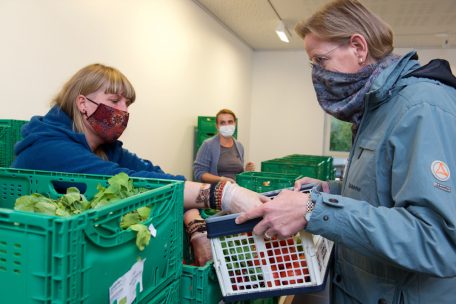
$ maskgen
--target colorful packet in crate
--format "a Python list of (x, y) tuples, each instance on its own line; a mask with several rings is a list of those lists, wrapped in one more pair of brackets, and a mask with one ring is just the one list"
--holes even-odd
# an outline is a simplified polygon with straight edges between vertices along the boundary
[(331, 241), (317, 235), (313, 235), (302, 230), (295, 235), (285, 240), (280, 240), (276, 238), (268, 239), (252, 234), (253, 227), (262, 219), (255, 219), (240, 225), (236, 225), (234, 221), (238, 214), (207, 218), (208, 236), (211, 240), (214, 265), (222, 292), (225, 301), (232, 301), (261, 298), (300, 293), (310, 293), (320, 291), (324, 289), (328, 272), (328, 265), (333, 245)]

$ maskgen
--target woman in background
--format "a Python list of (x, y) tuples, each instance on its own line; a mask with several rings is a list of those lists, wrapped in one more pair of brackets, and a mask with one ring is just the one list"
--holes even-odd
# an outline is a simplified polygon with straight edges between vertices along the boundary
[(204, 141), (202, 145), (199, 149), (193, 165), (194, 180), (209, 183), (216, 183), (222, 181), (228, 181), (235, 182), (236, 175), (245, 171), (255, 171), (255, 166), (253, 162), (249, 162), (244, 166), (244, 149), (242, 144), (233, 137), (236, 127), (236, 116), (231, 110), (223, 109), (216, 114), (216, 127), (219, 132), (215, 136)]

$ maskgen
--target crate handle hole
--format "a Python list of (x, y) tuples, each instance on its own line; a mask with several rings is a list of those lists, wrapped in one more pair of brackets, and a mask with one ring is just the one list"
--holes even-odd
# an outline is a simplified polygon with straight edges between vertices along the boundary
[(67, 190), (67, 188), (74, 187), (76, 187), (78, 190), (79, 188), (80, 193), (83, 194), (85, 193), (87, 189), (87, 185), (84, 183), (77, 182), (59, 181), (52, 181), (52, 187), (53, 185), (55, 191), (59, 194), (66, 194)]

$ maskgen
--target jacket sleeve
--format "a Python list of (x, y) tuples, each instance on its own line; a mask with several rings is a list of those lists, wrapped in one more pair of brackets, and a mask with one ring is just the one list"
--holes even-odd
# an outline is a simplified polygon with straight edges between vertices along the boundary
[(16, 163), (16, 168), (76, 173), (89, 174), (114, 175), (123, 172), (132, 177), (139, 177), (169, 179), (185, 180), (185, 176), (166, 174), (158, 167), (153, 165), (148, 161), (142, 160), (135, 155), (122, 148), (117, 152), (119, 162), (106, 160), (102, 159), (87, 149), (84, 145), (68, 140), (57, 139), (43, 142), (37, 142), (20, 156), (21, 161)]
[(201, 182), (201, 176), (205, 173), (210, 172), (210, 169), (212, 161), (211, 153), (208, 141), (207, 140), (203, 142), (203, 143), (199, 149), (196, 156), (195, 160), (193, 164), (193, 170), (194, 180), (200, 182)]
[(245, 154), (244, 150), (244, 147), (238, 140), (237, 143), (239, 146), (240, 158), (243, 166), (243, 168), (245, 164), (245, 160), (244, 156)]
[[(387, 142), (387, 156), (391, 162), (391, 185), (390, 202), (382, 202), (381, 206), (374, 206), (368, 202), (356, 200), (342, 196), (323, 193), (316, 196), (316, 205), (306, 229), (311, 233), (318, 234), (340, 243), (362, 254), (380, 259), (409, 270), (440, 277), (456, 276), (456, 180), (450, 173), (456, 171), (456, 116), (434, 105), (422, 104), (409, 107), (393, 128)], [(449, 171), (444, 167), (440, 168), (442, 175), (436, 178), (438, 167), (433, 167), (434, 161), (441, 161), (448, 166)], [(444, 181), (446, 173), (450, 179)]]

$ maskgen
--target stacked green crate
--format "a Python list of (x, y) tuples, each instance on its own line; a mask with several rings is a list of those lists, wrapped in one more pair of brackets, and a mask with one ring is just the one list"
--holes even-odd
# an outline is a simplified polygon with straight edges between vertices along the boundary
[(325, 162), (326, 170), (325, 176), (328, 176), (327, 180), (333, 180), (335, 177), (335, 169), (333, 165), (333, 157), (329, 156), (304, 155), (302, 154), (293, 154), (283, 157), (283, 159), (291, 159), (297, 161), (303, 161), (305, 162), (310, 160), (311, 161), (317, 161), (322, 160)]
[(273, 172), (256, 172), (252, 171), (250, 172), (243, 172), (236, 175), (236, 182), (241, 186), (256, 192), (261, 193), (279, 189), (293, 187), (296, 180), (302, 176), (298, 174), (277, 173)]
[[(180, 298), (180, 281), (182, 273), (182, 236), (183, 182), (163, 180), (132, 178), (134, 187), (149, 189), (143, 193), (129, 197), (99, 208), (86, 211), (77, 215), (62, 217), (13, 210), (16, 199), (21, 196), (36, 193), (55, 199), (62, 195), (60, 189), (62, 185), (77, 187), (90, 201), (98, 191), (99, 186), (107, 187), (109, 176), (89, 175), (0, 168), (0, 282), (2, 282), (2, 302), (10, 303), (109, 303), (111, 294), (115, 299), (114, 291), (124, 290), (136, 296), (134, 304), (150, 303), (181, 303), (176, 298)], [(130, 229), (124, 230), (118, 225), (124, 215), (146, 205), (151, 208), (150, 215), (144, 224), (157, 232), (141, 252), (135, 244), (136, 233)], [(122, 303), (124, 292), (117, 303)]]
[(206, 263), (206, 265), (201, 267), (183, 264), (183, 271), (181, 280), (182, 300), (180, 303), (185, 304), (207, 304), (218, 303), (222, 300), (222, 296), (217, 277), (213, 265), (213, 261)]
[(9, 167), (14, 159), (14, 146), (17, 141), (21, 139), (21, 127), (28, 121), (20, 120), (0, 120), (0, 167)]
[(182, 297), (180, 303), (185, 304), (206, 304), (219, 303), (222, 299), (222, 295), (218, 281), (212, 261), (208, 262), (202, 267), (192, 265), (194, 262), (193, 252), (187, 235), (184, 230), (184, 261), (181, 280), (181, 293)]
[(269, 160), (261, 162), (261, 172), (271, 172), (293, 174), (305, 176), (323, 180), (334, 179), (334, 170), (332, 162), (333, 158), (329, 156), (305, 155), (294, 154), (283, 157)]

